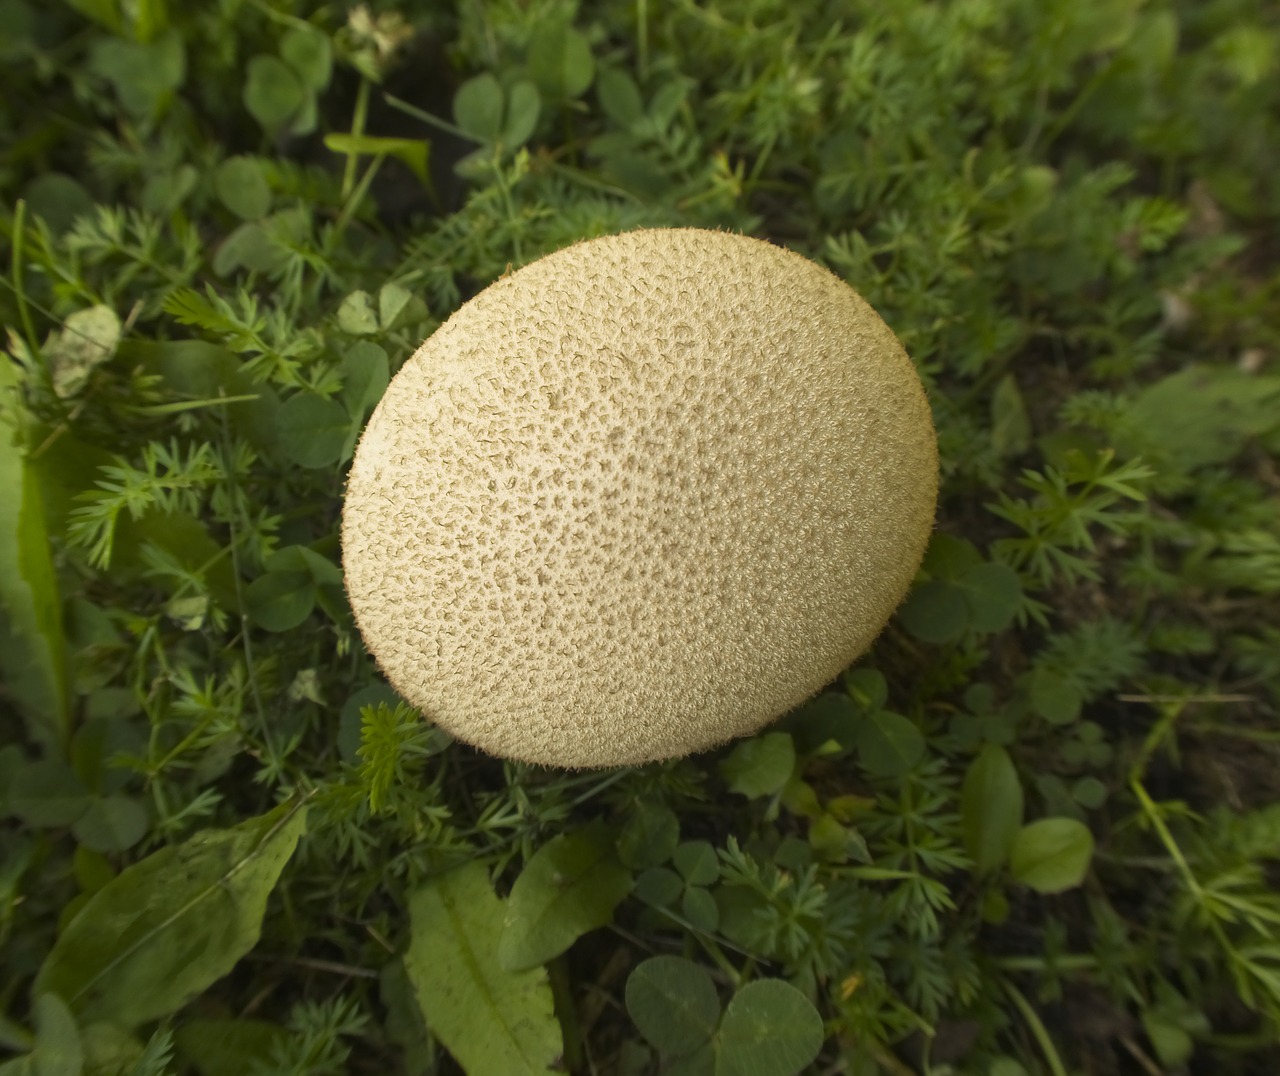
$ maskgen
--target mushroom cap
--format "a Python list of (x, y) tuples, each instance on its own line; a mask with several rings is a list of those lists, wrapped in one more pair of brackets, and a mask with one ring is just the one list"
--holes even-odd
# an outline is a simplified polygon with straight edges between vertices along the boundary
[(722, 231), (647, 228), (580, 242), (507, 274), (460, 307), (398, 371), (360, 438), (348, 479), (342, 519), (343, 564), (349, 601), (366, 644), (394, 689), (452, 735), (496, 756), (573, 769), (644, 763), (697, 752), (754, 732), (815, 693), (869, 647), (909, 588), (931, 536), (940, 466), (930, 407), (911, 362), (891, 330), (855, 291), (824, 267), (764, 241)]

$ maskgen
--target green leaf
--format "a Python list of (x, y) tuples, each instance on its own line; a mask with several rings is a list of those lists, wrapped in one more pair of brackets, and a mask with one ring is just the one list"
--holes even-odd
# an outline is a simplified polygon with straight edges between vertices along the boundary
[(1094, 839), (1088, 828), (1081, 822), (1068, 818), (1051, 818), (1034, 822), (1021, 828), (1017, 834), (1010, 855), (1010, 871), (1017, 881), (1041, 893), (1050, 894), (1073, 888), (1081, 884), (1087, 874), (1093, 853)]
[(1150, 385), (1139, 394), (1113, 434), (1113, 442), (1123, 457), (1140, 456), (1163, 472), (1184, 473), (1236, 457), (1250, 436), (1259, 436), (1280, 426), (1280, 377), (1249, 374), (1233, 366), (1212, 366), (1193, 364)]
[(247, 156), (236, 156), (223, 161), (214, 174), (215, 190), (219, 199), (226, 208), (243, 220), (256, 221), (266, 216), (271, 206), (271, 191), (259, 159)]
[(302, 389), (283, 403), (279, 415), (279, 436), (281, 449), (288, 458), (304, 468), (317, 469), (332, 466), (339, 461), (352, 428), (352, 419), (338, 401), (320, 396)]
[(388, 283), (379, 290), (379, 320), (384, 331), (389, 331), (425, 320), (429, 315), (426, 305), (421, 299), (398, 284)]
[(70, 766), (58, 759), (50, 758), (22, 765), (13, 776), (9, 792), (9, 810), (29, 825), (41, 828), (54, 828), (72, 825), (90, 806), (90, 794), (81, 779)]
[(775, 794), (783, 788), (794, 770), (796, 759), (794, 744), (790, 735), (782, 732), (772, 732), (737, 743), (729, 756), (720, 763), (719, 768), (730, 790), (752, 799)]
[[(15, 442), (15, 429), (4, 420), (5, 411), (0, 410), (0, 674), (8, 697), (24, 717), (31, 738), (49, 751), (64, 749), (70, 722), (70, 688), (60, 595), (51, 553), (40, 481)], [(6, 380), (11, 377), (14, 363), (0, 363), (0, 394), (7, 393)]]
[(1033, 710), (1052, 725), (1065, 725), (1076, 721), (1080, 715), (1084, 700), (1083, 693), (1078, 683), (1048, 668), (1040, 667), (1031, 672), (1029, 698)]
[(932, 578), (950, 582), (958, 579), (984, 562), (976, 546), (969, 540), (938, 531), (932, 537), (922, 566), (925, 572)]
[(713, 846), (705, 840), (696, 840), (682, 843), (675, 850), (673, 856), (674, 865), (679, 873), (689, 885), (710, 885), (719, 879), (719, 859)]
[(627, 128), (641, 120), (644, 114), (644, 102), (636, 82), (624, 69), (616, 67), (604, 67), (599, 70), (596, 82), (596, 94), (602, 109), (608, 117), (620, 126)]
[(288, 1032), (281, 1026), (264, 1020), (237, 1018), (198, 1018), (184, 1021), (175, 1033), (175, 1044), (180, 1054), (203, 1076), (244, 1076), (260, 1066), (268, 1069), (273, 1050), (289, 1038)]
[(352, 335), (366, 335), (378, 331), (378, 317), (373, 305), (372, 297), (366, 291), (358, 290), (347, 295), (340, 306), (337, 315), (338, 324), (342, 331)]
[(453, 109), (456, 124), (468, 135), (481, 142), (490, 143), (498, 141), (502, 134), (505, 105), (505, 96), (498, 80), (491, 73), (484, 73), (465, 81), (454, 94)]
[(1002, 866), (1007, 859), (1023, 819), (1024, 805), (1023, 792), (1012, 760), (1005, 748), (989, 743), (968, 768), (961, 791), (961, 828), (966, 851), (973, 860), (975, 873), (986, 874)]
[(694, 929), (707, 933), (712, 933), (717, 929), (719, 920), (719, 909), (713, 896), (708, 890), (699, 886), (689, 886), (684, 892), (681, 903), (681, 910), (684, 917)]
[(792, 736), (797, 753), (804, 755), (814, 754), (828, 744), (835, 743), (839, 750), (849, 750), (855, 741), (859, 712), (850, 695), (840, 691), (829, 691), (809, 700), (791, 714), (785, 724)]
[(547, 19), (536, 24), (529, 46), (529, 75), (541, 92), (552, 98), (569, 99), (579, 97), (589, 88), (594, 76), (595, 67), (589, 43), (585, 36), (562, 20)]
[(1008, 373), (998, 384), (993, 394), (991, 408), (993, 446), (999, 456), (1006, 457), (1020, 455), (1031, 447), (1032, 429), (1026, 408), (1016, 380)]
[(1003, 563), (986, 562), (968, 571), (954, 584), (960, 592), (968, 610), (968, 626), (976, 631), (994, 633), (1004, 630), (1012, 623), (1022, 603), (1023, 593), (1018, 573)]
[(365, 341), (359, 341), (346, 351), (341, 366), (343, 382), (341, 401), (347, 413), (352, 420), (350, 441), (354, 442), (359, 426), (385, 393), (390, 380), (389, 363), (386, 352), (378, 345)]
[(718, 1033), (716, 1076), (793, 1076), (804, 1071), (821, 1051), (825, 1035), (821, 1016), (809, 1000), (796, 988), (780, 979), (763, 979), (752, 982), (741, 988), (729, 1003)]
[(332, 69), (332, 46), (329, 37), (315, 30), (294, 27), (285, 34), (280, 43), (280, 53), (305, 87), (314, 93), (319, 93), (328, 87)]
[(164, 848), (128, 868), (91, 897), (59, 937), (37, 975), (34, 990), (58, 993), (85, 1024), (101, 1019), (129, 1029), (173, 1013), (229, 972), (257, 942), (268, 898), (304, 830), (307, 808), (296, 804), (286, 804), (228, 830), (199, 831), (181, 845)]
[(712, 978), (706, 970), (693, 962), (676, 956), (658, 956), (646, 960), (637, 966), (628, 978), (625, 991), (625, 1002), (628, 1012), (642, 1036), (662, 1054), (676, 1056), (691, 1053), (710, 1039), (715, 1032), (721, 1013), (721, 1006)]
[(605, 823), (597, 821), (575, 832), (558, 836), (539, 849), (514, 883), (509, 899), (498, 954), (503, 967), (516, 972), (540, 965), (562, 953), (581, 935), (611, 922), (614, 909), (632, 889), (632, 875), (616, 858), (613, 837)]
[(846, 672), (842, 679), (850, 699), (862, 710), (875, 710), (883, 708), (888, 700), (888, 684), (883, 674), (877, 669), (863, 667)]
[(504, 126), (501, 135), (501, 141), (506, 149), (511, 150), (522, 145), (534, 134), (541, 110), (541, 97), (536, 86), (528, 80), (520, 80), (512, 85), (508, 95)]
[(1075, 782), (1071, 788), (1071, 796), (1082, 806), (1089, 809), (1099, 809), (1106, 801), (1108, 797), (1108, 790), (1105, 784), (1095, 777), (1087, 776)]
[(124, 36), (125, 28), (120, 9), (119, 0), (65, 0), (70, 7), (96, 22), (118, 36)]
[(492, 890), (484, 867), (476, 861), (436, 877), (415, 892), (409, 900), (411, 938), (404, 965), (430, 1029), (467, 1072), (519, 1076), (545, 1073), (562, 1052), (563, 1044), (545, 971), (541, 967), (513, 973), (498, 960), (498, 938), (503, 929), (503, 903)]
[(857, 747), (860, 764), (871, 776), (887, 778), (902, 776), (915, 767), (925, 755), (925, 740), (918, 727), (906, 717), (887, 711), (879, 710), (866, 714), (859, 725)]
[(276, 56), (261, 54), (251, 57), (246, 68), (243, 102), (251, 115), (271, 134), (282, 127), (301, 110), (308, 94), (294, 69)]
[[(94, 202), (81, 183), (66, 174), (51, 171), (42, 173), (34, 177), (24, 186), (22, 196), (27, 202), (29, 212), (44, 219), (55, 236), (60, 238), (70, 231), (78, 218), (93, 214)], [(0, 44), (0, 60), (4, 45)]]
[[(241, 361), (226, 348), (201, 340), (173, 341), (144, 341), (126, 340), (120, 347), (119, 360), (139, 364), (148, 373), (162, 377), (165, 390), (192, 401), (218, 401), (225, 397), (248, 396), (252, 399), (214, 406), (224, 408), (232, 429), (265, 454), (273, 455), (277, 452), (279, 398), (270, 386), (256, 383), (244, 371)], [(208, 305), (201, 296), (188, 292), (198, 303)]]
[(657, 866), (667, 861), (675, 850), (679, 837), (680, 824), (675, 812), (665, 805), (642, 800), (630, 811), (617, 841), (617, 849), (620, 861), (629, 869), (640, 870)]
[(133, 798), (118, 794), (92, 798), (87, 809), (74, 823), (72, 833), (81, 844), (94, 852), (114, 853), (126, 850), (142, 839), (149, 827), (148, 815), (143, 805)]
[(35, 999), (32, 1009), (32, 1017), (35, 1030), (35, 1042), (33, 1051), (20, 1061), (25, 1065), (16, 1071), (33, 1076), (80, 1076), (84, 1070), (85, 1060), (81, 1034), (73, 1016), (62, 999), (51, 993), (39, 993)]
[(940, 644), (957, 639), (969, 624), (970, 614), (964, 595), (953, 583), (940, 579), (933, 579), (921, 583), (912, 590), (907, 600), (898, 611), (897, 616), (908, 632), (925, 642)]
[(294, 571), (265, 571), (244, 590), (248, 610), (255, 623), (266, 630), (279, 633), (292, 630), (304, 622), (314, 609), (316, 598), (316, 585), (310, 574)]
[(639, 900), (657, 907), (668, 907), (679, 898), (685, 886), (680, 876), (676, 872), (665, 867), (657, 867), (644, 870), (635, 881), (634, 894)]
[(422, 183), (429, 184), (428, 157), (430, 144), (422, 140), (364, 135), (339, 132), (325, 135), (324, 145), (333, 152), (354, 156), (391, 156), (405, 164)]
[(186, 78), (186, 50), (181, 36), (174, 30), (169, 30), (147, 43), (97, 36), (89, 51), (89, 68), (110, 82), (124, 109), (136, 119), (150, 121), (161, 113)]

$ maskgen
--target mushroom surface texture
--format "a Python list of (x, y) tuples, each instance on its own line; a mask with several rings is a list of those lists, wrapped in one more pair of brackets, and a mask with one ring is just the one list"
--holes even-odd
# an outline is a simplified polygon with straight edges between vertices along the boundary
[(792, 251), (740, 234), (689, 228), (645, 229), (579, 242), (505, 275), (461, 306), (398, 371), (361, 436), (349, 476), (341, 521), (346, 590), (362, 637), (393, 688), (448, 733), (493, 755), (570, 769), (636, 764), (694, 753), (756, 731), (821, 689), (870, 646), (904, 596), (922, 560), (933, 526), (938, 489), (937, 441), (924, 388), (899, 341), (872, 308), (838, 276)]

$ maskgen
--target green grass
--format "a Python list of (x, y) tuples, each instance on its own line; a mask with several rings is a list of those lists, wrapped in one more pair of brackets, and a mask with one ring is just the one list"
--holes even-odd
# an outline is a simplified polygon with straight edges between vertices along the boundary
[[(476, 1073), (668, 1073), (1013, 1076), (1032, 1074), (1275, 1073), (1280, 1067), (1280, 268), (1280, 19), (1261, 0), (828, 0), (512, 0), (311, 5), (300, 0), (0, 0), (0, 324), (0, 905), (0, 1074)], [(692, 760), (575, 775), (499, 762), (449, 741), (383, 685), (345, 606), (337, 534), (343, 478), (357, 434), (394, 371), (458, 305), (507, 270), (578, 239), (648, 224), (731, 228), (789, 245), (848, 279), (901, 336), (930, 391), (943, 461), (938, 530), (913, 591), (874, 649), (820, 696), (754, 738)]]

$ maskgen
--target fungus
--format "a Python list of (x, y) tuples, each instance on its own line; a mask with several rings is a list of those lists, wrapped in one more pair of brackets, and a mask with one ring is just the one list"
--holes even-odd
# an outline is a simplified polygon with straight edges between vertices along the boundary
[(505, 275), (460, 307), (399, 370), (361, 435), (349, 476), (341, 523), (346, 588), (360, 632), (387, 679), (404, 698), (457, 738), (497, 756), (572, 769), (644, 763), (698, 752), (757, 731), (818, 691), (871, 645), (905, 594), (922, 560), (933, 525), (939, 481), (936, 437), (924, 389), (898, 339), (864, 300), (830, 271), (791, 251), (743, 235), (690, 228), (641, 229), (576, 243)]

